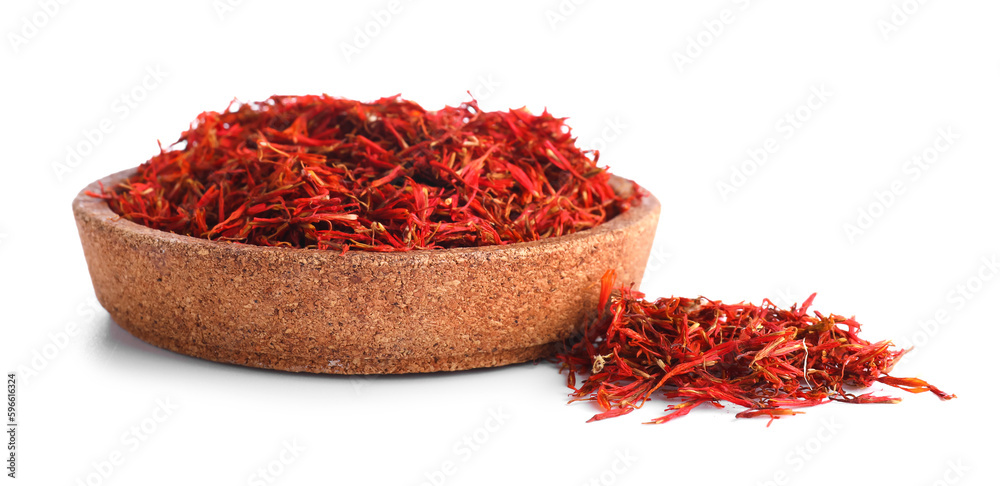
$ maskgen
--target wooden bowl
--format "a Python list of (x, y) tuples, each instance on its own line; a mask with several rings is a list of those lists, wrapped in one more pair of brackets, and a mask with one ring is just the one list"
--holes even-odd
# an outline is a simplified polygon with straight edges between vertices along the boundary
[[(120, 326), (143, 341), (169, 350), (214, 361), (297, 372), (352, 374), (427, 372), (498, 366), (531, 360), (551, 354), (555, 344), (574, 332), (596, 308), (601, 274), (613, 267), (622, 281), (640, 283), (655, 233), (660, 203), (650, 194), (639, 205), (593, 229), (532, 242), (484, 247), (385, 253), (351, 251), (343, 255), (334, 251), (277, 248), (211, 241), (152, 229), (116, 216), (104, 201), (79, 193), (72, 205), (97, 299)], [(105, 187), (112, 187), (135, 172), (133, 168), (101, 179)], [(618, 192), (632, 188), (617, 176), (611, 182)], [(98, 181), (83, 190), (99, 191)]]

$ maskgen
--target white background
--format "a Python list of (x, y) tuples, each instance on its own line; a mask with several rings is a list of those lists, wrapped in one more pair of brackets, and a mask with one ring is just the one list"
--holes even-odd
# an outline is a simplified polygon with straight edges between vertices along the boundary
[[(984, 1), (851, 0), (838, 2), (764, 1), (654, 2), (404, 1), (367, 40), (358, 34), (388, 2), (270, 2), (247, 0), (229, 9), (214, 0), (158, 2), (68, 2), (51, 15), (36, 1), (17, 0), (0, 6), (3, 182), (0, 239), (3, 371), (19, 371), (19, 483), (27, 484), (137, 484), (406, 484), (611, 483), (798, 484), (996, 484), (998, 297), (1000, 287), (991, 264), (1000, 252), (997, 224), (1000, 84), (1000, 3)], [(565, 376), (549, 363), (448, 374), (368, 378), (299, 375), (216, 364), (152, 348), (123, 332), (95, 302), (69, 204), (75, 193), (92, 180), (143, 162), (157, 151), (157, 139), (170, 144), (201, 110), (223, 110), (232, 98), (257, 101), (273, 94), (323, 93), (366, 100), (399, 93), (432, 109), (464, 100), (474, 90), (486, 110), (525, 106), (568, 117), (583, 146), (603, 148), (601, 162), (652, 190), (664, 207), (643, 290), (652, 295), (704, 296), (729, 301), (772, 299), (786, 306), (817, 291), (816, 310), (858, 316), (865, 337), (916, 346), (894, 374), (921, 377), (960, 397), (949, 402), (889, 389), (904, 400), (899, 405), (827, 405), (775, 422), (735, 419), (736, 409), (700, 410), (667, 425), (641, 425), (667, 405), (659, 400), (626, 417), (588, 425), (592, 404), (566, 405)], [(746, 159), (765, 145), (775, 149), (762, 164)], [(282, 472), (271, 482), (253, 474), (267, 467)], [(505, 416), (501, 425), (486, 433), (491, 412)], [(346, 56), (344, 45), (365, 44)], [(793, 131), (785, 116), (801, 117)], [(811, 89), (831, 94), (810, 100)]]

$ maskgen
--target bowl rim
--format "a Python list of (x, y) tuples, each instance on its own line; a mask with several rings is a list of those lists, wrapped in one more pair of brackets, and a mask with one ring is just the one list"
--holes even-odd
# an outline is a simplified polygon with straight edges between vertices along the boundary
[[(150, 237), (166, 242), (191, 246), (243, 253), (248, 252), (272, 253), (288, 256), (336, 256), (340, 258), (383, 259), (463, 257), (470, 254), (491, 256), (495, 255), (514, 254), (523, 249), (554, 249), (561, 246), (619, 231), (638, 223), (649, 214), (659, 212), (660, 202), (652, 193), (641, 186), (634, 184), (644, 195), (628, 210), (594, 227), (560, 236), (549, 237), (531, 241), (481, 246), (383, 252), (350, 250), (343, 254), (339, 251), (306, 248), (271, 247), (238, 242), (211, 240), (152, 228), (124, 218), (112, 211), (105, 200), (89, 196), (86, 192), (100, 192), (101, 184), (107, 187), (113, 186), (137, 172), (137, 166), (107, 175), (90, 183), (79, 192), (71, 203), (77, 220), (91, 219), (98, 224), (119, 232)], [(616, 191), (635, 181), (611, 174), (610, 182)]]

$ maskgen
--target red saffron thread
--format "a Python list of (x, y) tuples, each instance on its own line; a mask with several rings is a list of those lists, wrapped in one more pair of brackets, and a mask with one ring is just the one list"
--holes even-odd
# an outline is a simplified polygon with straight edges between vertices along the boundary
[[(807, 312), (816, 294), (809, 297), (803, 304), (783, 311), (766, 299), (761, 306), (742, 303), (729, 305), (703, 298), (693, 299), (675, 297), (646, 301), (642, 293), (624, 286), (612, 294), (615, 276), (611, 270), (602, 277), (599, 317), (587, 325), (576, 341), (567, 343), (566, 351), (557, 355), (564, 370), (569, 370), (568, 386), (574, 390), (572, 402), (584, 400), (596, 401), (602, 412), (591, 417), (590, 422), (627, 414), (640, 407), (656, 393), (681, 402), (666, 409), (667, 414), (649, 423), (663, 423), (682, 417), (703, 404), (721, 407), (724, 401), (745, 408), (735, 416), (739, 418), (766, 416), (773, 419), (803, 413), (792, 409), (839, 401), (851, 403), (897, 403), (899, 398), (869, 394), (852, 395), (844, 387), (866, 388), (878, 382), (914, 393), (931, 392), (946, 401), (955, 397), (917, 378), (898, 378), (887, 375), (906, 350), (893, 350), (889, 341), (871, 343), (857, 336), (862, 326), (852, 317)], [(582, 386), (576, 387), (576, 374), (588, 375)]]
[(125, 182), (90, 196), (103, 198), (119, 216), (148, 227), (196, 237), (258, 245), (339, 250), (397, 251), (507, 244), (563, 235), (591, 228), (629, 209), (643, 194), (635, 184), (629, 196), (618, 196), (609, 184), (610, 173), (597, 166), (599, 152), (578, 149), (565, 121), (546, 112), (536, 116), (523, 109), (500, 112), (482, 112), (475, 101), (433, 112), (395, 96), (368, 103), (323, 96), (274, 96), (263, 102), (233, 106), (223, 112), (203, 112), (175, 145), (148, 160)]

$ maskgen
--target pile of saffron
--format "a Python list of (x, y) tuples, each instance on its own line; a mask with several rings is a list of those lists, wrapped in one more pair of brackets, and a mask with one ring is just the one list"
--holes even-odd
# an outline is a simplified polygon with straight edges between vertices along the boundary
[(546, 112), (536, 116), (523, 109), (495, 112), (483, 112), (474, 101), (432, 112), (396, 96), (367, 103), (321, 95), (317, 96), (274, 96), (263, 102), (231, 105), (223, 112), (203, 112), (174, 145), (145, 162), (129, 180), (90, 196), (106, 199), (111, 209), (123, 218), (156, 229), (213, 240), (268, 246), (337, 250), (398, 251), (507, 244), (563, 235), (593, 227), (632, 207), (641, 195), (637, 185), (621, 196), (613, 190), (607, 170), (596, 165), (600, 153), (578, 149), (565, 121)]
[[(929, 391), (946, 401), (954, 397), (918, 378), (898, 378), (887, 375), (906, 350), (893, 350), (889, 341), (871, 343), (857, 336), (861, 326), (855, 319), (833, 314), (807, 313), (815, 293), (800, 306), (782, 310), (766, 299), (760, 307), (744, 303), (728, 305), (702, 298), (660, 298), (650, 303), (641, 292), (622, 286), (613, 296), (614, 272), (609, 272), (603, 277), (600, 299), (601, 314), (585, 328), (575, 343), (568, 343), (567, 351), (557, 356), (569, 373), (568, 382), (575, 400), (595, 401), (603, 411), (589, 420), (594, 421), (627, 414), (640, 407), (656, 393), (680, 402), (667, 408), (667, 414), (649, 423), (664, 423), (688, 414), (696, 407), (707, 404), (722, 408), (725, 401), (743, 408), (737, 418), (767, 416), (771, 419), (801, 413), (793, 409), (837, 401), (853, 403), (897, 403), (900, 399), (868, 393), (853, 395), (845, 387), (866, 388), (877, 382), (915, 393)], [(580, 387), (576, 387), (576, 374), (589, 375)]]

